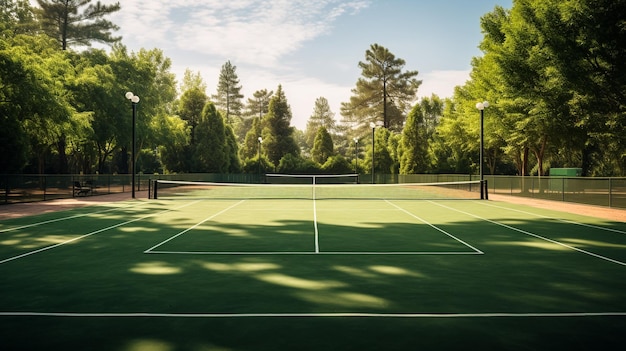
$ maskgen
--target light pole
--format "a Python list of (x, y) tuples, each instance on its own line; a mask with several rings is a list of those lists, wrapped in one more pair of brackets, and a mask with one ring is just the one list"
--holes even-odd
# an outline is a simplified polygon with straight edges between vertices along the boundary
[(355, 137), (356, 138), (353, 138), (355, 145), (355, 174), (358, 174), (358, 146), (359, 138)]
[(489, 107), (489, 101), (481, 102), (477, 102), (476, 107), (480, 112), (480, 140), (479, 165), (479, 169), (480, 181), (484, 180), (483, 166), (484, 160), (483, 161), (484, 155), (484, 109)]
[(372, 184), (376, 183), (375, 182), (374, 180), (375, 170), (375, 161), (374, 163), (375, 155), (375, 130), (377, 127), (381, 127), (384, 123), (381, 121), (377, 121), (374, 123), (375, 122), (370, 122), (370, 124), (369, 124), (372, 129)]
[(135, 125), (136, 117), (136, 106), (140, 99), (139, 97), (135, 95), (131, 92), (127, 92), (125, 95), (126, 98), (131, 101), (132, 107), (132, 131), (131, 164), (131, 174), (132, 172), (131, 180), (132, 178), (131, 185), (132, 189), (131, 190), (132, 198), (135, 198), (135, 178), (136, 168), (135, 157), (136, 149), (135, 151), (136, 139)]
[(260, 135), (258, 138), (258, 168), (259, 182), (261, 182), (261, 145), (263, 141), (263, 139)]

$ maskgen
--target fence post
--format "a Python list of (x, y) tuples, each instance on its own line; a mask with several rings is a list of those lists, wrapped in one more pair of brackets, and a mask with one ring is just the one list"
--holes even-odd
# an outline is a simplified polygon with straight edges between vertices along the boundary
[(612, 207), (612, 179), (613, 178), (609, 177), (608, 182), (608, 187), (609, 203), (609, 207)]

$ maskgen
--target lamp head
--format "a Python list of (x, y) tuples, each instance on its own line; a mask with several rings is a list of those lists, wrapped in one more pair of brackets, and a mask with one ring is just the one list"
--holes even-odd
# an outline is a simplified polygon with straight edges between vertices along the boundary
[(476, 108), (481, 111), (490, 106), (488, 101), (483, 101), (485, 102), (480, 102), (476, 103)]

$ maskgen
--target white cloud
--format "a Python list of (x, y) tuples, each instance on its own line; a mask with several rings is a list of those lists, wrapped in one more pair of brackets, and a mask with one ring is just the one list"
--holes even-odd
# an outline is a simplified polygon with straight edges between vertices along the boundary
[(420, 78), (423, 82), (418, 91), (418, 97), (429, 97), (433, 94), (437, 95), (441, 98), (452, 97), (454, 92), (454, 88), (459, 85), (464, 85), (466, 81), (468, 81), (470, 77), (470, 70), (443, 70), (439, 71), (434, 71), (423, 74)]
[(189, 0), (161, 1), (136, 0), (124, 2), (121, 11), (113, 15), (112, 22), (120, 24), (126, 41), (130, 36), (141, 45), (190, 51), (224, 60), (229, 59), (242, 64), (251, 64), (263, 67), (275, 67), (281, 64), (281, 59), (299, 49), (308, 41), (329, 32), (334, 22), (343, 14), (356, 12), (368, 6), (369, 1), (357, 0), (350, 1), (330, 0), (313, 1), (307, 0), (282, 0), (278, 1), (246, 0), (215, 0), (198, 2)]

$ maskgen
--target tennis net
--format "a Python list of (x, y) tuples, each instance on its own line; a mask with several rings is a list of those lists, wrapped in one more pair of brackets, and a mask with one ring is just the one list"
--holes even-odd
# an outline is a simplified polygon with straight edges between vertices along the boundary
[(416, 199), (479, 199), (486, 198), (486, 187), (484, 182), (479, 180), (474, 181), (423, 183), (381, 184), (259, 184), (225, 183), (155, 180), (153, 188), (153, 198), (157, 199), (188, 198), (213, 199), (307, 199), (311, 200), (334, 199)]

